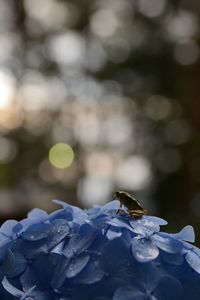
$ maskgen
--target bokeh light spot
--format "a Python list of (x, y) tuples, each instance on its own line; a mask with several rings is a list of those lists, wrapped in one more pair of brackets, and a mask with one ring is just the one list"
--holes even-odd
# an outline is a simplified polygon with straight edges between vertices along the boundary
[(74, 152), (70, 145), (62, 143), (57, 143), (50, 149), (49, 154), (49, 160), (52, 165), (57, 168), (62, 169), (69, 167), (73, 162), (74, 158)]

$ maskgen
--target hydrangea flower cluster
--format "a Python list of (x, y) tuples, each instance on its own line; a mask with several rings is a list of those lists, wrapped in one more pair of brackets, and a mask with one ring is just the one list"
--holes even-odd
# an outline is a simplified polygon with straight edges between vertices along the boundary
[(103, 206), (98, 206), (85, 210), (69, 205), (60, 201), (54, 201), (63, 207), (49, 215), (40, 209), (35, 209), (28, 214), (27, 218), (19, 222), (12, 220), (6, 221), (0, 228), (0, 299), (5, 300), (19, 299), (24, 300), (179, 300), (200, 300), (200, 250), (191, 244), (194, 240), (194, 232), (192, 226), (187, 226), (178, 233), (174, 234), (165, 233), (160, 231), (160, 226), (168, 224), (161, 218), (150, 216), (144, 216), (138, 219), (132, 218), (126, 213), (122, 214), (118, 212), (120, 205), (119, 201), (115, 200)]

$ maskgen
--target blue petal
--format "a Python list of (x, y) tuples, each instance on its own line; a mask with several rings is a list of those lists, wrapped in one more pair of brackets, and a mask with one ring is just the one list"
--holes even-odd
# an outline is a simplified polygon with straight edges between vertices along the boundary
[[(194, 274), (190, 274), (190, 278), (189, 278), (183, 282), (184, 296), (182, 296), (181, 300), (199, 300), (200, 290), (199, 277), (194, 276)], [(196, 272), (195, 275), (197, 275), (199, 276)]]
[(79, 254), (83, 252), (90, 246), (93, 241), (95, 237), (93, 234), (84, 236), (82, 237), (78, 234), (73, 234), (70, 239), (66, 246), (65, 246), (63, 250), (63, 254), (67, 257), (71, 257), (75, 254)]
[(136, 276), (138, 281), (138, 283), (136, 287), (140, 290), (146, 291), (149, 294), (155, 289), (158, 284), (159, 279), (160, 275), (159, 269), (154, 261), (149, 261), (151, 262), (142, 263), (142, 264), (138, 262), (134, 266), (134, 272), (136, 272)]
[(112, 219), (107, 222), (107, 224), (111, 225), (115, 227), (118, 227), (125, 228), (133, 232), (133, 228), (128, 224), (124, 221), (117, 218), (114, 218)]
[(98, 282), (89, 286), (86, 284), (78, 284), (72, 291), (71, 295), (70, 300), (91, 300), (99, 296), (108, 296), (109, 292), (101, 282)]
[(134, 257), (140, 262), (146, 262), (150, 261), (154, 259), (159, 255), (159, 251), (157, 247), (153, 245), (153, 244), (150, 240), (146, 239), (141, 239), (133, 238), (131, 244), (132, 242), (132, 247), (131, 247)]
[(176, 253), (180, 252), (183, 247), (183, 245), (180, 241), (173, 238), (168, 234), (160, 233), (158, 234), (154, 234), (151, 238), (151, 239), (154, 244), (155, 245), (162, 250), (167, 252), (170, 253)]
[(53, 287), (55, 288), (59, 288), (63, 283), (66, 279), (66, 278), (70, 278), (74, 277), (82, 271), (86, 266), (89, 260), (89, 256), (84, 256), (80, 257), (76, 257), (71, 259), (67, 259), (63, 257), (62, 258), (57, 265), (55, 271), (53, 275), (52, 284)]
[(40, 224), (35, 224), (30, 226), (23, 234), (22, 236), (24, 240), (35, 241), (37, 241), (47, 237), (50, 229), (50, 225), (49, 224), (41, 223), (42, 224), (38, 223)]
[(90, 218), (97, 218), (98, 216), (110, 213), (116, 212), (120, 207), (120, 202), (118, 200), (115, 200), (111, 201), (105, 204), (100, 210), (95, 213), (97, 214), (94, 214), (90, 215)]
[(101, 264), (102, 269), (106, 272), (106, 283), (109, 289), (114, 289), (122, 285), (132, 283), (136, 281), (137, 274), (134, 273), (134, 261), (132, 256), (130, 252), (130, 245), (124, 238), (120, 237), (113, 240), (109, 241), (103, 250), (100, 258)]
[(18, 253), (13, 253), (9, 248), (8, 250), (5, 259), (2, 265), (4, 273), (7, 277), (11, 278), (15, 277), (19, 275), (25, 270), (27, 263), (25, 259), (22, 255)]
[[(200, 256), (200, 249), (193, 245), (192, 250), (197, 254)], [(188, 244), (188, 243), (187, 242), (187, 244)]]
[(192, 269), (196, 271), (196, 272), (200, 274), (200, 256), (196, 253), (190, 250), (188, 250), (187, 255), (186, 253), (185, 258), (188, 263)]
[(20, 277), (20, 282), (23, 287), (23, 290), (27, 290), (27, 291), (31, 289), (34, 286), (36, 286), (38, 277), (34, 272), (32, 268), (29, 266), (28, 266), (25, 271)]
[(154, 229), (145, 227), (146, 226), (137, 225), (139, 226), (136, 226), (133, 230), (134, 233), (143, 237), (149, 238), (150, 237), (154, 234), (155, 230), (154, 232)]
[(157, 287), (154, 294), (155, 294), (157, 300), (158, 299), (167, 300), (171, 300), (182, 299), (183, 291), (182, 285), (181, 284), (177, 279), (171, 276), (166, 275), (161, 278)]
[(62, 241), (62, 242), (58, 244), (53, 248), (51, 249), (50, 253), (52, 253), (62, 255), (63, 254), (63, 250), (65, 242), (66, 241)]
[(186, 226), (178, 233), (172, 234), (170, 234), (170, 235), (177, 239), (193, 243), (195, 242), (195, 236), (193, 227), (190, 225)]
[(42, 290), (51, 288), (50, 284), (53, 274), (55, 268), (49, 255), (41, 255), (41, 256), (34, 260), (29, 266), (29, 274), (24, 274), (24, 276), (23, 287), (26, 283), (26, 287), (30, 288), (32, 284), (36, 284), (38, 288)]
[(14, 234), (17, 234), (21, 232), (23, 228), (22, 224), (20, 223), (22, 222), (18, 222), (13, 228), (12, 230)]
[(113, 270), (118, 271), (126, 265), (129, 259), (130, 255), (129, 249), (124, 238), (120, 237), (115, 239), (108, 242), (104, 248), (102, 252), (101, 258), (101, 262), (104, 269), (115, 276), (117, 274), (114, 274)]
[(43, 239), (36, 241), (32, 241), (20, 239), (18, 239), (16, 243), (13, 246), (13, 250), (18, 252), (22, 254), (28, 259), (32, 259), (37, 257), (38, 256), (43, 253), (47, 253), (47, 245), (45, 239)]
[(144, 216), (144, 218), (154, 222), (155, 223), (156, 223), (161, 226), (166, 225), (169, 223), (165, 220), (161, 218), (153, 216)]
[(49, 215), (49, 219), (60, 218), (66, 218), (68, 220), (73, 220), (73, 206), (70, 205), (65, 202), (58, 200), (53, 200), (53, 202), (63, 207), (63, 209), (57, 210), (53, 212)]
[(13, 243), (11, 239), (7, 237), (3, 236), (0, 233), (0, 259), (3, 259), (7, 250), (8, 247), (11, 247), (12, 243)]
[(52, 221), (51, 224), (47, 238), (47, 245), (49, 250), (53, 248), (57, 245), (64, 239), (69, 235), (69, 228), (68, 221), (63, 219), (56, 219)]
[(184, 257), (183, 256), (181, 253), (173, 253), (173, 254), (162, 251), (160, 251), (160, 254), (161, 258), (163, 261), (168, 263), (169, 264), (178, 266), (182, 265), (184, 261)]
[(36, 300), (34, 299), (41, 300), (53, 300), (49, 293), (43, 292), (39, 290), (36, 286), (32, 286), (29, 290), (26, 291), (21, 299), (22, 300)]
[(105, 204), (102, 208), (102, 212), (107, 211), (109, 211), (118, 210), (120, 206), (120, 201), (116, 200), (112, 200), (114, 201), (111, 201)]
[(81, 225), (82, 224), (86, 223), (88, 219), (88, 216), (86, 212), (80, 209), (76, 208), (73, 213), (73, 222), (74, 222)]
[(130, 221), (131, 226), (134, 228), (134, 232), (137, 234), (139, 234), (149, 237), (147, 236), (151, 236), (154, 232), (159, 232), (160, 228), (160, 226), (158, 224), (144, 216), (140, 219), (138, 220), (134, 220)]
[(118, 237), (122, 236), (122, 231), (121, 233), (120, 229), (117, 228), (116, 230), (112, 229), (114, 230), (111, 229), (107, 230), (107, 231), (106, 235), (109, 240), (111, 240)]
[(63, 253), (64, 255), (69, 258), (73, 256), (77, 251), (78, 249), (79, 251), (79, 242), (81, 238), (82, 237), (78, 234), (75, 233), (71, 235), (69, 240), (65, 247), (64, 246)]
[(99, 206), (95, 206), (93, 207), (86, 210), (88, 211), (86, 211), (89, 216), (91, 215), (95, 215), (97, 213), (101, 210), (101, 207)]
[(71, 278), (75, 276), (81, 272), (86, 266), (89, 260), (89, 256), (82, 256), (84, 257), (80, 257), (72, 258), (66, 270), (66, 272), (65, 274), (67, 278)]
[(49, 216), (49, 221), (55, 220), (58, 219), (64, 219), (70, 222), (71, 221), (73, 220), (72, 209), (70, 206), (65, 209), (55, 210), (57, 211), (52, 212)]
[(54, 300), (54, 298), (51, 292), (45, 291), (44, 292), (39, 290), (35, 287), (33, 287), (33, 288), (26, 292), (22, 299), (20, 300)]
[(5, 245), (6, 244), (11, 241), (10, 237), (7, 236), (1, 233), (0, 234), (0, 250), (1, 248), (1, 247)]
[(40, 209), (36, 208), (33, 209), (33, 210), (28, 213), (28, 218), (31, 219), (35, 220), (40, 222), (45, 221), (48, 219), (48, 213)]
[(70, 205), (69, 204), (65, 202), (60, 200), (55, 199), (51, 201), (59, 205), (60, 206), (61, 206), (65, 209), (66, 208), (70, 208), (70, 211), (72, 209)]
[(23, 231), (25, 231), (32, 225), (36, 223), (37, 223), (37, 221), (33, 219), (30, 219), (26, 218), (20, 221), (21, 226), (22, 224)]
[(18, 226), (18, 222), (15, 220), (9, 220), (5, 222), (4, 222), (0, 228), (0, 233), (1, 233), (6, 236), (9, 237), (11, 237), (13, 233), (13, 229), (17, 224)]
[[(68, 203), (58, 200), (53, 200), (53, 202), (57, 204), (62, 206), (64, 210), (68, 215), (70, 218), (70, 214), (74, 220), (75, 217), (76, 219), (76, 221), (79, 222), (79, 219), (80, 217), (82, 221), (85, 218), (87, 218), (87, 214), (83, 210), (78, 207), (71, 205), (68, 204)], [(53, 215), (54, 218), (54, 213), (50, 215), (50, 219)]]
[(67, 259), (65, 256), (61, 255), (63, 256), (58, 257), (58, 261), (56, 267), (54, 271), (52, 281), (51, 279), (51, 284), (54, 289), (58, 289), (62, 285), (66, 278), (66, 271), (68, 267), (70, 260), (71, 259)]
[(81, 236), (88, 235), (95, 235), (96, 231), (95, 233), (95, 230), (91, 224), (87, 223), (86, 223), (82, 225), (78, 228), (78, 232)]
[(78, 283), (87, 284), (91, 284), (95, 283), (99, 281), (104, 277), (105, 273), (102, 268), (101, 268), (99, 259), (97, 259), (93, 258), (95, 259), (90, 259), (90, 260), (87, 265), (81, 273), (76, 277), (75, 282)]
[(87, 250), (94, 240), (95, 237), (91, 235), (92, 236), (86, 236), (82, 237), (77, 246), (76, 250), (76, 254), (78, 255)]
[(112, 299), (107, 297), (101, 296), (99, 297), (97, 297), (91, 300), (110, 300)]
[(102, 251), (107, 244), (108, 242), (108, 238), (104, 235), (101, 234), (103, 233), (98, 233), (98, 235), (97, 233), (93, 242), (87, 250), (85, 250), (85, 253), (93, 254), (101, 256), (102, 255)]
[(145, 297), (144, 293), (130, 286), (125, 286), (118, 288), (114, 295), (113, 300), (144, 300), (149, 298)]
[(3, 286), (6, 291), (12, 295), (18, 298), (22, 297), (24, 294), (25, 293), (15, 287), (8, 281), (6, 277), (4, 277), (2, 283)]

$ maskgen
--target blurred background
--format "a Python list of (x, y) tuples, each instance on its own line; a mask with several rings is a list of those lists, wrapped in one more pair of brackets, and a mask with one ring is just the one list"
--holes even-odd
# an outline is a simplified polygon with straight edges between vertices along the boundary
[(200, 4), (199, 0), (76, 0), (70, 1), (60, 0), (0, 0), (0, 217), (1, 223), (9, 218), (21, 219), (33, 206), (50, 211), (57, 208), (50, 199), (60, 199), (82, 207), (89, 207), (94, 204), (102, 204), (112, 199), (113, 193), (117, 190), (124, 190), (133, 193), (142, 204), (151, 213), (167, 219), (170, 224), (167, 229), (174, 231), (179, 230), (183, 225), (193, 224), (200, 243), (200, 52), (200, 28), (199, 24)]

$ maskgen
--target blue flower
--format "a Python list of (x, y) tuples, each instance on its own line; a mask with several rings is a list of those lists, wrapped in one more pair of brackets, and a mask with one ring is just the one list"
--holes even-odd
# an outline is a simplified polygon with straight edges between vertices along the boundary
[(155, 275), (152, 272), (152, 278), (154, 278), (151, 282), (147, 282), (146, 286), (144, 285), (139, 288), (138, 289), (131, 286), (123, 286), (116, 290), (115, 294), (114, 295), (113, 300), (130, 300), (134, 299), (141, 300), (158, 300), (156, 299), (169, 300), (182, 299), (183, 291), (182, 285), (181, 285), (179, 281), (174, 278), (170, 276), (163, 276), (158, 279), (156, 278), (155, 280)]
[(194, 240), (194, 232), (191, 226), (184, 227), (180, 232), (173, 234), (163, 232), (159, 229), (168, 223), (164, 220), (153, 216), (146, 216), (136, 219), (130, 217), (127, 213), (119, 214), (120, 203), (116, 200), (108, 203), (103, 206), (98, 206), (85, 210), (79, 208), (57, 200), (55, 200), (62, 208), (48, 215), (44, 210), (35, 209), (29, 213), (27, 217), (19, 222), (12, 220), (5, 222), (0, 228), (0, 297), (4, 300), (117, 300), (199, 300), (200, 290), (200, 250), (192, 244)]
[(36, 286), (32, 286), (32, 287), (28, 289), (24, 289), (23, 291), (20, 290), (14, 286), (8, 281), (6, 277), (4, 277), (2, 283), (4, 288), (12, 295), (18, 299), (23, 300), (45, 300), (49, 299), (49, 300), (53, 299), (51, 294), (47, 292), (43, 292), (38, 290)]

